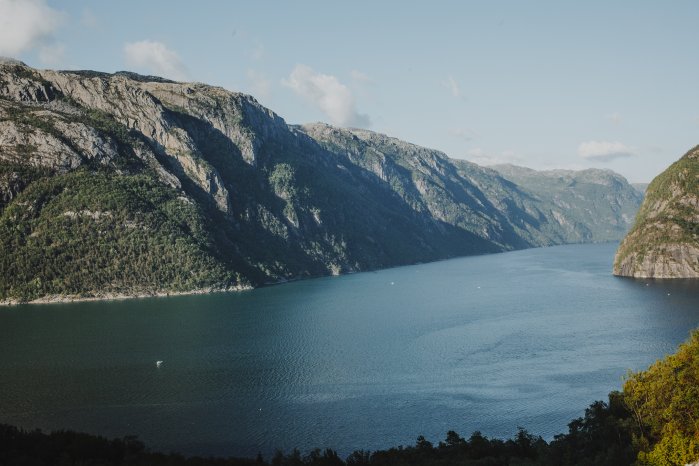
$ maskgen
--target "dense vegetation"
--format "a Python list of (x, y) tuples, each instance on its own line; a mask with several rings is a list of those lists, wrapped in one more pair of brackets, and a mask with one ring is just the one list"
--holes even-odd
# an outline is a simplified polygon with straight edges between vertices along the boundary
[(632, 375), (624, 385), (625, 401), (632, 411), (641, 431), (637, 443), (640, 450), (639, 463), (656, 466), (666, 466), (691, 463), (699, 460), (699, 331), (695, 331), (687, 342), (681, 345), (676, 353), (652, 365), (648, 370)]
[(39, 431), (28, 432), (9, 426), (0, 426), (0, 465), (17, 465), (36, 466), (61, 465), (103, 466), (167, 465), (171, 466), (226, 465), (232, 466), (256, 464), (279, 466), (390, 466), (451, 465), (556, 466), (581, 465), (619, 466), (631, 463), (636, 456), (626, 429), (631, 415), (615, 401), (610, 404), (599, 402), (592, 405), (586, 412), (585, 417), (572, 422), (569, 433), (558, 437), (550, 443), (521, 429), (513, 439), (504, 440), (487, 438), (477, 431), (466, 439), (451, 431), (447, 433), (445, 440), (435, 445), (420, 436), (413, 446), (391, 448), (373, 452), (357, 450), (343, 460), (333, 449), (313, 450), (304, 455), (298, 449), (286, 454), (279, 452), (267, 460), (259, 456), (255, 460), (238, 458), (189, 458), (176, 454), (153, 453), (133, 437), (111, 440), (92, 435), (62, 431), (46, 434)]
[(161, 283), (169, 283), (174, 292), (208, 287), (221, 289), (235, 280), (220, 260), (205, 224), (205, 217), (199, 208), (147, 175), (122, 176), (106, 173), (79, 170), (69, 174), (39, 179), (19, 194), (0, 216), (0, 270), (4, 276), (0, 283), (0, 299), (15, 298), (27, 300), (43, 296), (61, 294), (80, 295), (87, 290), (99, 290), (106, 295), (127, 289), (135, 294), (159, 291)]

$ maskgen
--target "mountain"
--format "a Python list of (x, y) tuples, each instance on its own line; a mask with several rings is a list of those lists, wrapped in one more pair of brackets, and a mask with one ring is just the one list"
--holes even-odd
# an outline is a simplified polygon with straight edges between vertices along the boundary
[(584, 242), (617, 240), (625, 235), (637, 212), (642, 196), (636, 189), (629, 189), (629, 183), (620, 175), (610, 170), (588, 169), (579, 171), (563, 170), (536, 171), (528, 168), (511, 165), (498, 165), (492, 167), (503, 177), (525, 189), (538, 199), (548, 215), (560, 220), (558, 231), (548, 233), (559, 235), (560, 242)]
[(699, 278), (699, 146), (697, 146), (655, 178), (647, 188), (646, 195), (633, 227), (621, 243), (615, 258), (613, 271), (615, 275), (645, 278)]
[(633, 187), (640, 193), (644, 195), (648, 187), (649, 183), (631, 183), (632, 187)]
[[(569, 228), (581, 222), (576, 211), (554, 208), (546, 199), (489, 169), (370, 131), (315, 125), (291, 126), (252, 97), (199, 83), (183, 83), (125, 72), (35, 70), (17, 61), (0, 62), (0, 251), (0, 301), (122, 296), (245, 288), (297, 278), (352, 272), (459, 256), (578, 241), (603, 241), (611, 238), (593, 228)], [(623, 224), (625, 212), (640, 204), (625, 180), (619, 190), (608, 193), (617, 224)]]

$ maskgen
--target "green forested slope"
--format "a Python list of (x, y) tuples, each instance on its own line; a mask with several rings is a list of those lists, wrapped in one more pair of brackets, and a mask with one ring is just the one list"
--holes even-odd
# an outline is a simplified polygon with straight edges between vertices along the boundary
[(91, 290), (98, 290), (106, 295), (126, 292), (136, 294), (157, 292), (165, 282), (169, 291), (184, 291), (209, 287), (224, 288), (238, 282), (227, 265), (225, 254), (218, 250), (207, 225), (207, 218), (198, 206), (180, 197), (177, 192), (145, 174), (124, 176), (99, 171), (77, 170), (66, 174), (42, 178), (32, 183), (16, 197), (0, 216), (0, 247), (4, 253), (0, 258), (0, 269), (3, 275), (0, 297), (16, 297), (26, 300), (47, 296), (67, 294), (79, 296)]

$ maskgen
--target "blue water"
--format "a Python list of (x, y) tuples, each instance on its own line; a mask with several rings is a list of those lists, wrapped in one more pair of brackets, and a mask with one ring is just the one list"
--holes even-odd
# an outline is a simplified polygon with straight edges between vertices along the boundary
[(466, 258), (345, 276), (308, 280), (239, 293), (85, 303), (20, 306), (0, 309), (0, 422), (44, 430), (64, 428), (116, 436), (135, 434), (153, 448), (199, 454), (241, 455), (270, 454), (276, 449), (332, 447), (344, 455), (355, 449), (373, 449), (413, 443), (418, 434), (436, 442), (452, 429), (466, 436), (477, 429), (490, 436), (511, 436), (519, 425), (547, 438), (566, 430), (567, 422), (583, 414), (585, 406), (620, 387), (627, 370), (638, 370), (673, 350), (699, 322), (699, 283), (690, 281), (657, 281), (622, 279), (609, 274), (616, 244), (564, 246)]

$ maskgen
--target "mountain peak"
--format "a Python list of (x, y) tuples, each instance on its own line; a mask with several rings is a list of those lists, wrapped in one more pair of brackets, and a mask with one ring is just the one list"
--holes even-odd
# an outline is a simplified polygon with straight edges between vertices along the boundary
[(0, 56), (0, 65), (17, 65), (25, 67), (28, 67), (25, 63), (19, 60), (10, 57)]

